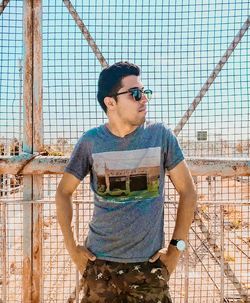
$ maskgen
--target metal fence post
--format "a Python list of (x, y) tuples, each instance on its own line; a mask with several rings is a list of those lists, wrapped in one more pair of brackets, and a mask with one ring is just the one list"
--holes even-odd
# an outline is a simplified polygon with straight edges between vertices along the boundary
[[(24, 0), (24, 7), (23, 23), (24, 31), (24, 86), (23, 90), (24, 108), (24, 134), (23, 151), (31, 154), (42, 151), (43, 145), (43, 134), (42, 111), (42, 41), (41, 10), (42, 12), (41, 0)], [(24, 206), (23, 235), (24, 235), (23, 258), (23, 302), (41, 302), (41, 291), (42, 271), (41, 260), (42, 252), (41, 205), (35, 204), (31, 202), (42, 198), (42, 187), (43, 175), (26, 175), (24, 179)]]
[[(33, 144), (34, 152), (41, 152), (43, 149), (43, 130), (42, 85), (42, 0), (33, 0), (33, 48), (34, 52), (33, 59)], [(41, 294), (43, 277), (42, 272), (42, 203), (38, 203), (33, 205), (33, 283), (32, 302), (42, 302), (42, 298)], [(33, 200), (35, 201), (43, 198), (43, 175), (33, 175)]]

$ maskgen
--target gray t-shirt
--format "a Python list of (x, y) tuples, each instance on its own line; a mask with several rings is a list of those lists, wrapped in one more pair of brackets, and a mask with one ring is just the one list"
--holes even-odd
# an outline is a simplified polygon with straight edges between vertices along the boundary
[(94, 193), (94, 209), (92, 219), (89, 225), (89, 231), (86, 241), (86, 246), (100, 259), (119, 262), (145, 262), (158, 250), (164, 245), (164, 234), (163, 230), (164, 220), (164, 194), (165, 170), (171, 170), (184, 159), (183, 154), (176, 138), (170, 129), (161, 123), (151, 123), (147, 122), (123, 138), (113, 135), (105, 125), (94, 128), (82, 135), (75, 147), (65, 171), (72, 174), (77, 178), (81, 180), (90, 172), (91, 187)]

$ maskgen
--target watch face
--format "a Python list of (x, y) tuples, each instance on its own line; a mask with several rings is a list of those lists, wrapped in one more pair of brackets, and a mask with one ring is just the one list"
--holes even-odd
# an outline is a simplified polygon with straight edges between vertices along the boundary
[(179, 251), (184, 251), (186, 247), (186, 245), (185, 241), (181, 240), (178, 241), (176, 246)]

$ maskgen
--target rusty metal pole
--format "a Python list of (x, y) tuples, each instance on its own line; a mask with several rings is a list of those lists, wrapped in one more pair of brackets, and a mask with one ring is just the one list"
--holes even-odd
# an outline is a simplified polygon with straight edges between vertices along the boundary
[[(221, 256), (221, 281), (220, 302), (223, 303), (224, 301), (224, 296), (225, 290), (224, 283), (225, 285), (224, 272), (225, 263), (224, 260), (225, 260), (224, 253), (222, 253)], [(224, 218), (224, 205), (221, 205), (220, 208), (220, 223), (221, 228), (220, 233), (221, 233), (220, 242), (220, 248), (221, 252), (224, 252), (224, 225), (225, 227)]]
[[(77, 201), (76, 205), (75, 222), (75, 233), (78, 244), (79, 242), (79, 204)], [(79, 281), (79, 272), (80, 271), (76, 270), (76, 290), (75, 295), (76, 295), (75, 299), (76, 303), (80, 302), (79, 301), (79, 292), (80, 288)]]
[[(43, 130), (42, 85), (42, 0), (33, 0), (33, 88), (32, 86), (33, 92), (33, 152), (41, 152), (43, 149)], [(42, 286), (42, 210), (42, 203), (34, 203), (33, 206), (33, 261), (32, 292), (32, 302), (37, 303), (42, 302), (41, 294)], [(34, 202), (43, 198), (43, 174), (37, 174), (33, 176), (33, 192), (32, 194)]]
[(185, 282), (184, 287), (185, 291), (184, 296), (184, 302), (187, 303), (188, 303), (189, 291), (188, 292), (189, 288), (189, 253), (190, 255), (189, 250), (189, 248), (185, 251), (184, 256), (184, 276)]
[[(42, 44), (41, 13), (42, 11), (41, 0), (24, 0), (24, 7), (23, 23), (24, 33), (24, 85), (23, 89), (24, 107), (24, 134), (23, 151), (31, 155), (42, 150), (43, 135), (42, 112)], [(42, 251), (41, 224), (41, 206), (29, 201), (42, 199), (42, 175), (24, 175), (24, 209), (23, 232), (24, 237), (23, 258), (23, 302), (41, 302), (41, 284), (42, 276), (41, 255)]]
[[(42, 156), (38, 154), (33, 155), (26, 153), (22, 153), (21, 155), (15, 156), (0, 156), (0, 174), (10, 174), (14, 175), (19, 174), (25, 175), (34, 174), (36, 175), (41, 174), (62, 174), (66, 165), (68, 162), (69, 158), (64, 156)], [(246, 176), (250, 176), (250, 163), (249, 158), (223, 158), (219, 157), (210, 158), (186, 157), (186, 160), (189, 166), (192, 176), (220, 176), (225, 177)]]
[(87, 42), (90, 47), (103, 68), (108, 66), (108, 63), (101, 52), (93, 38), (90, 33), (88, 29), (84, 23), (81, 19), (77, 12), (73, 6), (70, 0), (63, 0), (64, 3), (72, 17), (75, 21), (77, 26), (78, 26), (85, 38)]
[(6, 209), (7, 207), (5, 203), (4, 203), (0, 205), (0, 228), (2, 229), (1, 234), (2, 232), (1, 239), (1, 248), (2, 272), (2, 297), (3, 303), (6, 303), (7, 301), (7, 224), (6, 220), (7, 216), (7, 211)]
[(3, 0), (1, 4), (0, 5), (0, 15), (1, 15), (8, 4), (9, 2), (9, 0)]
[[(32, 74), (33, 66), (32, 62), (33, 60), (33, 49), (32, 42), (33, 38), (32, 31), (32, 0), (25, 0), (23, 5), (23, 32), (24, 54), (24, 77), (23, 75), (24, 82), (23, 90), (24, 110), (24, 124), (23, 151), (32, 155), (33, 151), (32, 124), (33, 120), (32, 115), (32, 92), (33, 78)], [(29, 202), (32, 198), (32, 175), (25, 175), (23, 179), (23, 197), (24, 201), (23, 210), (23, 297), (23, 302), (31, 303), (32, 283), (32, 206)]]

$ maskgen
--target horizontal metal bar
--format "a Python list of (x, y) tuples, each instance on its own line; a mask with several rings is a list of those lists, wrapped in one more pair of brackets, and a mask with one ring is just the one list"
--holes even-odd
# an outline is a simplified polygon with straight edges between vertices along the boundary
[(250, 176), (250, 158), (198, 158), (192, 157), (194, 158), (187, 158), (188, 165), (192, 175), (201, 176), (222, 176), (226, 177), (235, 176)]
[[(200, 201), (198, 200), (197, 204), (198, 208), (200, 206), (204, 206), (204, 205), (217, 207), (220, 206), (228, 206), (228, 207), (237, 205), (237, 207), (245, 206), (249, 206), (250, 205), (250, 201), (248, 200), (239, 200), (234, 202), (217, 200), (215, 201)], [(51, 204), (51, 205), (55, 204), (55, 199), (49, 200), (43, 199), (45, 200), (32, 200), (12, 199), (12, 201), (9, 197), (8, 199), (4, 198), (0, 199), (0, 205), (3, 204), (8, 204), (12, 205), (14, 204), (18, 205), (31, 204), (42, 204), (40, 205)], [(178, 205), (179, 201), (177, 199), (176, 201), (170, 200), (165, 199), (165, 203), (169, 206), (170, 205)], [(73, 204), (82, 204), (84, 200), (80, 199), (82, 200), (72, 200)]]
[[(65, 167), (69, 159), (68, 157), (54, 156), (43, 156), (39, 155), (35, 157), (31, 154), (27, 153), (23, 153), (17, 156), (4, 156), (0, 157), (0, 174), (12, 174), (14, 175), (18, 173), (26, 175), (29, 174), (59, 174), (63, 173)], [(192, 176), (221, 176), (225, 177), (236, 176), (250, 176), (250, 158), (207, 158), (187, 157), (186, 160), (189, 166)], [(33, 157), (32, 161), (29, 160)]]
[[(63, 171), (65, 166), (69, 159), (68, 157), (50, 156), (45, 156), (37, 155), (35, 158), (33, 154), (23, 153), (17, 156), (4, 156), (0, 158), (0, 174), (12, 174), (14, 175), (18, 173), (26, 175), (27, 174), (61, 174)], [(33, 157), (32, 161), (29, 160)], [(23, 166), (23, 168), (20, 172), (20, 170)]]

